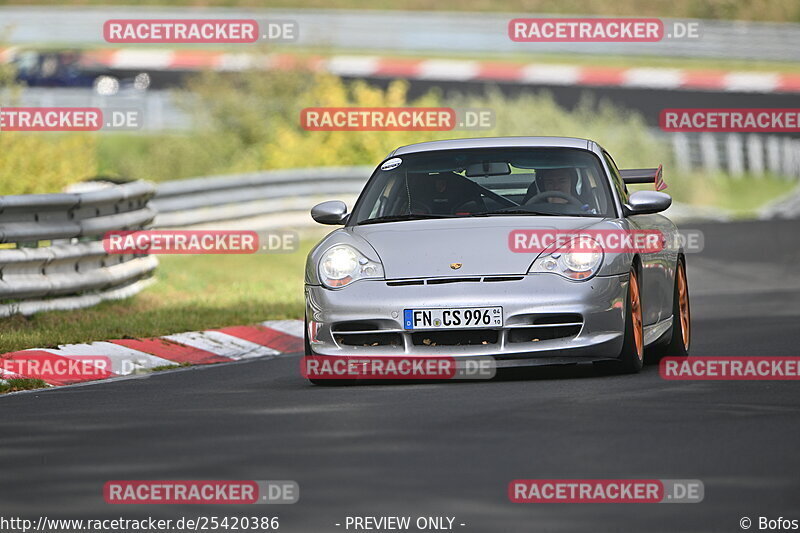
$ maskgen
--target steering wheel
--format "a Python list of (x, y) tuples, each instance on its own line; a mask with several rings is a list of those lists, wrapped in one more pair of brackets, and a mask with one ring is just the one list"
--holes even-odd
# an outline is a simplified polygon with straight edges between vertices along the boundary
[(409, 214), (432, 214), (431, 208), (425, 204), (417, 201), (413, 201), (409, 210)]
[(579, 209), (583, 207), (583, 205), (580, 200), (569, 194), (558, 191), (545, 191), (535, 195), (528, 200), (525, 204), (526, 205), (537, 203), (542, 203), (550, 198), (560, 198), (566, 200), (568, 204), (578, 207)]
[[(478, 201), (472, 199), (463, 202), (454, 207), (451, 211), (452, 214), (471, 213), (480, 211), (480, 206)], [(469, 207), (472, 209), (465, 209)], [(485, 205), (484, 208), (485, 211)]]

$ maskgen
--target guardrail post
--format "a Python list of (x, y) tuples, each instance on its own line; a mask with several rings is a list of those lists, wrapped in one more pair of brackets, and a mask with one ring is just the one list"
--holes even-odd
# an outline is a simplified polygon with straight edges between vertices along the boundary
[(789, 179), (800, 177), (800, 143), (787, 137), (783, 139), (782, 146), (782, 173), (784, 178)]
[(673, 150), (677, 168), (683, 172), (688, 172), (692, 170), (691, 151), (689, 140), (686, 134), (678, 132), (673, 134), (672, 138)]
[(715, 136), (709, 132), (700, 133), (700, 149), (703, 169), (710, 172), (717, 172), (720, 167), (718, 148)]
[(767, 167), (770, 172), (775, 175), (780, 175), (782, 171), (780, 141), (779, 137), (773, 135), (768, 137), (766, 142), (767, 154)]
[(741, 137), (739, 134), (731, 133), (726, 136), (725, 142), (726, 146), (727, 164), (726, 166), (729, 173), (736, 178), (741, 177), (744, 173), (745, 168), (744, 163), (744, 152)]
[(764, 173), (764, 159), (762, 137), (756, 134), (749, 134), (746, 141), (747, 149), (747, 166), (750, 173), (751, 174), (758, 177), (762, 177)]

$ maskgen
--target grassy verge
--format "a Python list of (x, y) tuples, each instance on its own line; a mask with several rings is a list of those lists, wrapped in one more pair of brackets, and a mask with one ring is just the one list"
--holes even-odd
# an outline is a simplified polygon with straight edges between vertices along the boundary
[[(771, 0), (767, 2), (754, 2), (746, 0), (709, 1), (679, 0), (653, 2), (652, 0), (596, 0), (592, 2), (581, 0), (440, 0), (434, 3), (427, 0), (372, 0), (368, 5), (358, 0), (271, 0), (267, 7), (276, 8), (360, 9), (407, 10), (510, 12), (520, 14), (536, 14), (545, 13), (571, 15), (594, 15), (640, 17), (657, 16), (683, 18), (728, 19), (768, 21), (800, 21), (800, 7), (795, 0)], [(265, 4), (257, 0), (139, 0), (136, 7), (161, 6), (264, 8)], [(68, 2), (61, 0), (2, 0), (0, 4), (47, 5), (63, 5), (67, 3), (75, 5), (133, 5), (132, 0), (83, 0)]]
[(757, 177), (751, 176), (734, 177), (718, 174), (706, 177), (703, 187), (713, 199), (704, 202), (700, 194), (693, 203), (701, 205), (707, 205), (711, 204), (732, 211), (735, 216), (746, 217), (751, 215), (766, 203), (788, 193), (797, 187), (796, 181), (780, 177), (770, 176)]
[[(664, 176), (669, 188), (664, 192), (669, 193), (675, 201), (701, 207), (715, 207), (729, 211), (734, 217), (745, 218), (753, 215), (765, 204), (790, 192), (798, 186), (797, 181), (771, 175), (761, 176), (744, 175), (735, 177), (727, 174), (683, 174), (667, 172)], [(633, 190), (651, 190), (653, 185), (639, 185), (630, 187)]]
[(793, 73), (800, 73), (800, 63), (794, 62), (745, 60), (741, 59), (674, 57), (667, 56), (603, 55), (552, 53), (546, 54), (533, 52), (535, 43), (519, 43), (518, 52), (467, 52), (459, 54), (433, 51), (427, 52), (402, 51), (391, 49), (383, 51), (379, 49), (339, 49), (307, 47), (303, 48), (287, 45), (276, 45), (268, 51), (294, 54), (300, 57), (309, 56), (320, 56), (324, 57), (336, 55), (393, 57), (418, 60), (437, 59), (486, 60), (513, 65), (534, 63), (563, 64), (596, 67), (601, 66), (625, 68), (669, 68), (704, 71), (743, 71)]
[(15, 316), (0, 321), (0, 353), (35, 347), (54, 347), (60, 344), (79, 343), (118, 338), (159, 336), (179, 332), (255, 323), (269, 319), (303, 318), (303, 274), (305, 255), (324, 233), (316, 231), (302, 235), (300, 249), (293, 253), (270, 255), (161, 256), (157, 283), (133, 298), (114, 302), (105, 302), (98, 306), (76, 312), (72, 311), (42, 313), (29, 317)]
[(0, 394), (44, 388), (48, 387), (47, 383), (40, 379), (18, 378), (11, 378), (0, 383)]
[(148, 372), (159, 372), (176, 369), (184, 367), (192, 366), (192, 363), (184, 362), (179, 364), (175, 364), (163, 365), (150, 368)]

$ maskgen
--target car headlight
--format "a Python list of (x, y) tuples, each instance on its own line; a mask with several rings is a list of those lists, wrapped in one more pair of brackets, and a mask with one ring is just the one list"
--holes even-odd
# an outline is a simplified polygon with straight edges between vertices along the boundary
[(558, 274), (569, 279), (580, 280), (585, 280), (595, 275), (601, 266), (604, 255), (603, 249), (594, 239), (584, 236), (577, 236), (567, 244), (550, 253), (541, 256), (535, 260), (529, 269), (529, 273), (535, 273), (546, 272)]
[(320, 280), (324, 285), (330, 288), (340, 288), (360, 279), (369, 278), (384, 278), (384, 272), (381, 264), (369, 259), (352, 246), (343, 244), (333, 246), (324, 252), (320, 258), (318, 271)]

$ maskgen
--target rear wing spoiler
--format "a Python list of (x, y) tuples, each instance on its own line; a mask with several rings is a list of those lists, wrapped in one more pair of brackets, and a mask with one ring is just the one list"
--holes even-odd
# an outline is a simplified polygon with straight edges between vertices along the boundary
[(621, 177), (626, 184), (631, 184), (654, 183), (656, 192), (666, 189), (667, 185), (663, 179), (662, 165), (660, 165), (656, 168), (632, 169), (624, 169), (620, 170)]

